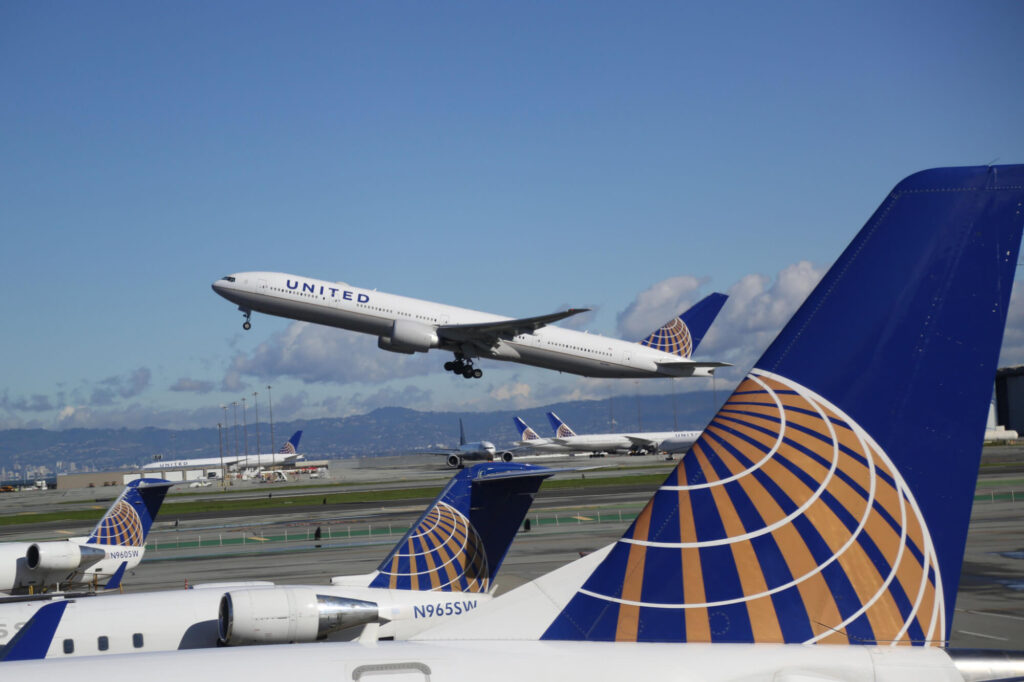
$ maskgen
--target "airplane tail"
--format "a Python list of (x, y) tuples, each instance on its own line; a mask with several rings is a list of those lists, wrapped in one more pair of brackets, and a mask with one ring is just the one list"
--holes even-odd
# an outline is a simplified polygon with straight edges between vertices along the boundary
[(949, 637), (988, 409), (1024, 223), (1024, 166), (931, 169), (908, 177), (893, 190), (788, 323), (623, 536), (592, 571), (563, 597), (568, 602), (542, 637), (563, 640), (943, 645)]
[(522, 419), (517, 416), (514, 417), (514, 422), (519, 433), (521, 441), (526, 442), (536, 440), (540, 438), (536, 431), (527, 425)]
[(460, 438), (459, 445), (465, 445), (467, 441), (466, 440), (465, 432), (463, 422), (461, 418), (459, 420), (460, 434)]
[(379, 566), (370, 587), (459, 592), (488, 592), (507, 552), (543, 480), (557, 471), (529, 464), (496, 462), (480, 464), (457, 473), (434, 502)]
[(697, 348), (727, 299), (728, 295), (716, 292), (707, 296), (677, 317), (669, 321), (640, 342), (640, 345), (646, 346), (685, 358), (690, 358)]
[(298, 450), (298, 447), (303, 431), (298, 429), (292, 436), (279, 450), (279, 454), (296, 454)]
[(86, 544), (96, 544), (140, 547), (145, 544), (145, 540), (161, 506), (168, 490), (174, 483), (159, 479), (142, 478), (129, 482), (121, 494), (100, 520), (87, 539)]
[(573, 437), (578, 435), (553, 412), (548, 412), (547, 415), (552, 428), (554, 430), (556, 438), (564, 438)]

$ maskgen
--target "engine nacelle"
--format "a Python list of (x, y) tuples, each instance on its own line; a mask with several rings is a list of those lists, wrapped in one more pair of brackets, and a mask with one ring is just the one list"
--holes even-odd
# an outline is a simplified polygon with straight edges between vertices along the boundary
[(104, 550), (89, 546), (67, 541), (33, 543), (26, 551), (26, 564), (30, 570), (48, 572), (73, 571), (96, 563), (104, 559), (106, 555)]
[(513, 461), (514, 457), (513, 453), (509, 451), (504, 451), (499, 454), (501, 461), (507, 463)]
[(448, 456), (446, 462), (448, 467), (453, 469), (457, 469), (463, 466), (461, 457), (453, 454)]
[(439, 341), (435, 328), (425, 324), (411, 320), (399, 320), (394, 321), (390, 336), (380, 336), (378, 340), (378, 347), (388, 351), (407, 354), (418, 352), (425, 352), (432, 348), (438, 347)]
[(221, 599), (218, 615), (219, 636), (222, 643), (228, 645), (310, 642), (325, 638), (330, 632), (377, 621), (379, 617), (379, 610), (376, 603), (353, 599), (316, 594), (313, 589), (276, 587), (263, 589), (236, 590), (225, 593)]

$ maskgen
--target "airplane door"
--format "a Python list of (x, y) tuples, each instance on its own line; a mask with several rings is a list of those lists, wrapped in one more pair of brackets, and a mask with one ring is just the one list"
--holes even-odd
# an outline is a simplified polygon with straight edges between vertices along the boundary
[(259, 279), (258, 284), (258, 288), (262, 290), (267, 288), (267, 280), (263, 279)]

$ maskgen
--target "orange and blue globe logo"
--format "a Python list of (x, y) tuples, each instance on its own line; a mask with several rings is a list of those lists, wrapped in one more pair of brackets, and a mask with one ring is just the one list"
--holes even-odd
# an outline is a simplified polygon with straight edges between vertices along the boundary
[(686, 324), (680, 318), (674, 318), (645, 339), (639, 344), (658, 350), (686, 358), (691, 356), (693, 348), (692, 337)]
[(128, 503), (123, 500), (119, 500), (99, 524), (94, 534), (95, 543), (102, 544), (128, 546), (143, 546), (145, 539), (145, 534), (141, 520), (135, 509)]

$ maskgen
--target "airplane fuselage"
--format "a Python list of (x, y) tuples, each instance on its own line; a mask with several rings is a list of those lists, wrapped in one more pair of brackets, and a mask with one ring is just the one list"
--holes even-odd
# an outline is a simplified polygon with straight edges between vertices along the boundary
[[(134, 568), (143, 558), (145, 547), (87, 543), (83, 539), (77, 540), (52, 541), (39, 543), (25, 542), (14, 542), (0, 543), (0, 592), (10, 594), (24, 594), (30, 591), (38, 592), (55, 587), (58, 583), (65, 588), (71, 585), (87, 586), (113, 575), (124, 562), (126, 570)], [(45, 557), (43, 565), (31, 569), (26, 557), (29, 550), (33, 545), (41, 546), (48, 555), (56, 552), (60, 566), (47, 566)], [(79, 558), (68, 556), (72, 550)]]
[[(355, 287), (344, 283), (323, 281), (277, 272), (242, 272), (222, 278), (212, 285), (215, 291), (247, 313), (254, 311), (378, 336), (381, 349), (407, 353), (439, 349), (463, 355), (519, 363), (591, 377), (632, 378), (710, 376), (713, 369), (640, 344), (548, 325), (529, 333), (502, 336), (489, 345), (446, 339), (437, 329), (450, 325), (466, 325), (508, 321), (508, 317)], [(659, 362), (673, 365), (659, 367)]]
[(233, 456), (221, 458), (199, 458), (175, 460), (165, 460), (148, 463), (141, 468), (148, 470), (191, 467), (218, 467), (223, 466), (232, 470), (250, 467), (266, 467), (278, 465), (299, 459), (302, 459), (302, 455), (281, 453), (266, 453), (268, 454)]

